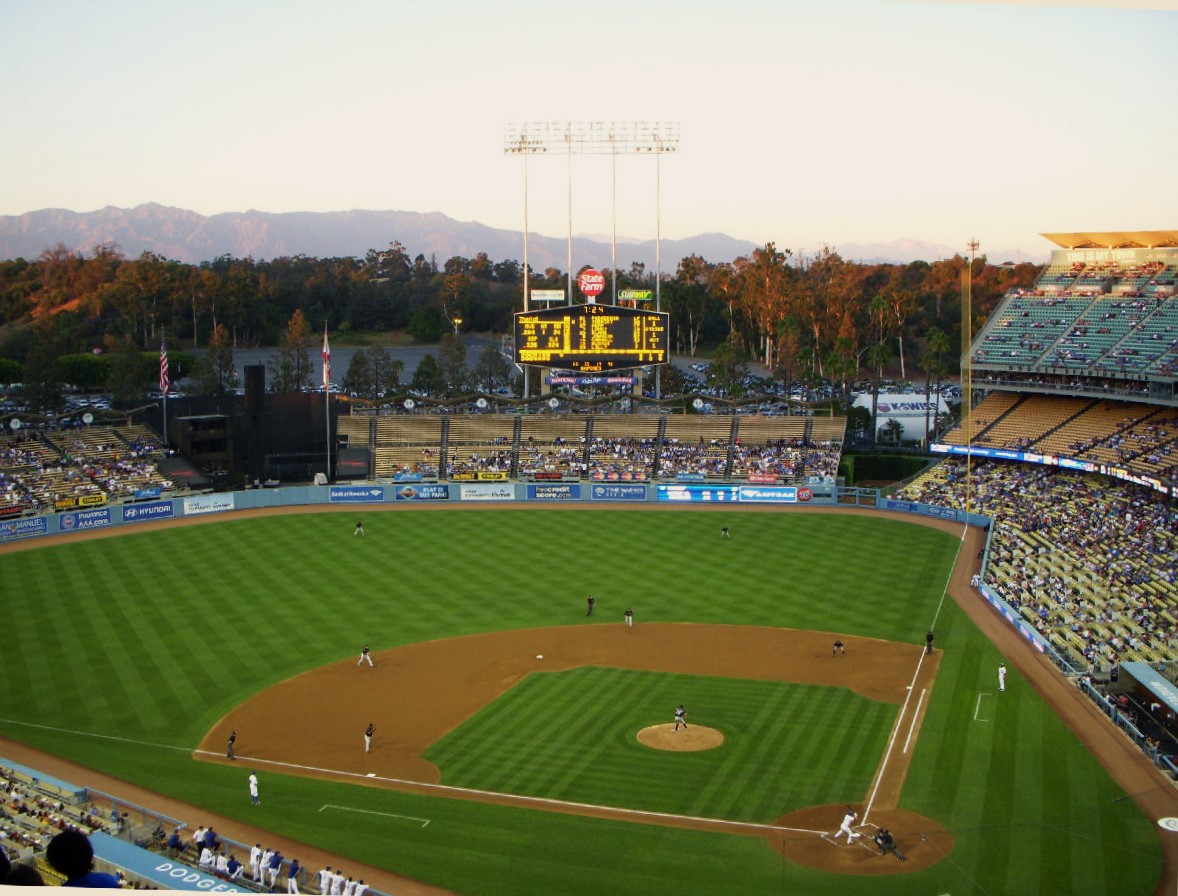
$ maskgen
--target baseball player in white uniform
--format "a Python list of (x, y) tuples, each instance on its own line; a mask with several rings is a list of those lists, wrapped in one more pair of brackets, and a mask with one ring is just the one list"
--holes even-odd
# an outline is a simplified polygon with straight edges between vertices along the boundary
[(319, 887), (321, 896), (329, 896), (333, 875), (333, 871), (329, 866), (325, 866), (319, 873)]
[(1000, 663), (998, 670), (998, 679), (1000, 692), (1005, 692), (1005, 683), (1007, 671), (1004, 663)]
[(834, 835), (834, 839), (838, 839), (841, 834), (846, 834), (848, 843), (852, 843), (862, 835), (853, 831), (852, 826), (858, 817), (857, 812), (852, 807), (846, 806), (846, 812), (838, 830)]

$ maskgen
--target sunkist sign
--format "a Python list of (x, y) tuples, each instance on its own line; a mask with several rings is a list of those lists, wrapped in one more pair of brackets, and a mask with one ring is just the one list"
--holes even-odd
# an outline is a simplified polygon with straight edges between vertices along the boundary
[(581, 292), (592, 302), (599, 295), (603, 292), (605, 285), (605, 279), (603, 273), (595, 269), (590, 268), (582, 271), (578, 278), (578, 286)]

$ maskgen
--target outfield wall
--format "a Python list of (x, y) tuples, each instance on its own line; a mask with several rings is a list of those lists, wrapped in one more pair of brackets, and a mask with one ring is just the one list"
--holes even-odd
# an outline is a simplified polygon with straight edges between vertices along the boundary
[[(0, 521), (0, 542), (69, 534), (157, 521), (251, 509), (306, 506), (352, 506), (358, 510), (376, 505), (538, 503), (567, 505), (586, 502), (600, 504), (653, 504), (831, 506), (842, 502), (843, 495), (853, 492), (860, 505), (863, 489), (841, 489), (831, 482), (800, 486), (739, 483), (674, 482), (660, 483), (575, 481), (521, 482), (505, 480), (449, 482), (426, 482), (406, 479), (392, 483), (361, 483), (252, 489), (107, 505)], [(875, 506), (877, 493), (866, 504)]]
[(77, 533), (136, 524), (235, 511), (281, 507), (350, 506), (358, 510), (379, 505), (450, 504), (511, 504), (516, 503), (566, 505), (585, 503), (618, 505), (637, 504), (749, 505), (790, 507), (833, 506), (868, 508), (899, 512), (985, 527), (991, 522), (987, 517), (950, 508), (881, 498), (878, 490), (840, 487), (833, 483), (778, 485), (678, 481), (661, 483), (578, 481), (521, 482), (506, 480), (449, 482), (426, 482), (408, 479), (391, 483), (364, 483), (248, 489), (240, 491), (155, 499), (0, 520), (0, 542)]

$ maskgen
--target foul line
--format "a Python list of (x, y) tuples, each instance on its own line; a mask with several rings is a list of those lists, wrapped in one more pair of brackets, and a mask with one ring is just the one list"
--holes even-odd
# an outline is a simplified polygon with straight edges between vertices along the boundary
[[(554, 798), (513, 794), (416, 781), (249, 757), (238, 757), (258, 766), (270, 766), (357, 779), (364, 781), (379, 781), (418, 791), (439, 793), (462, 798), (481, 798), (492, 799), (529, 808), (548, 807), (565, 810), (573, 810), (586, 815), (586, 810), (624, 817), (628, 816), (719, 827), (727, 827), (758, 831), (821, 834), (826, 832), (815, 830), (727, 819), (721, 819), (561, 800)], [(219, 753), (196, 750), (196, 754), (219, 756)]]
[(907, 754), (917, 720), (920, 716), (920, 711), (927, 689), (922, 688), (921, 694), (919, 699), (910, 724), (909, 729), (902, 752)]
[(987, 718), (979, 718), (980, 705), (983, 697), (992, 697), (993, 695), (989, 693), (979, 693), (975, 706), (974, 721), (979, 722), (986, 722), (991, 721)]
[(188, 747), (137, 740), (123, 737), (63, 728), (19, 720), (7, 719), (0, 719), (0, 723), (23, 726), (52, 732), (112, 741), (140, 746), (191, 753), (192, 749)]
[(904, 717), (907, 711), (915, 685), (920, 674), (924, 658), (927, 654), (925, 649), (921, 648), (917, 664), (900, 711), (893, 726), (886, 750), (873, 784), (863, 815), (861, 825), (866, 823), (875, 799), (884, 777)]
[(393, 813), (375, 811), (343, 806), (332, 804), (325, 804), (317, 811), (321, 813), (326, 809), (334, 809), (342, 811), (359, 813), (422, 822), (421, 827), (423, 828), (429, 825), (431, 819), (426, 819), (410, 816), (406, 816)]
[[(823, 835), (826, 831), (727, 819), (721, 819), (561, 800), (553, 798), (505, 793), (422, 782), (271, 760), (237, 754), (236, 760), (243, 764), (301, 771), (367, 781), (379, 781), (408, 790), (444, 794), (457, 798), (494, 800), (527, 808), (547, 808), (585, 814), (596, 812), (620, 818), (646, 819), (697, 826), (738, 829), (746, 831), (800, 833)], [(194, 756), (225, 758), (222, 752), (188, 748), (15, 720), (0, 719), (0, 722), (78, 736), (107, 740), (147, 747), (179, 751)]]

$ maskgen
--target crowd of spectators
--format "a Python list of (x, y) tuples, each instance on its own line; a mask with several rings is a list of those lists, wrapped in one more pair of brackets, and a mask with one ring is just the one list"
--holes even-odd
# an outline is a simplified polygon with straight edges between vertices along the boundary
[(23, 780), (10, 769), (0, 768), (0, 851), (14, 866), (21, 861), (28, 865), (37, 856), (43, 854), (55, 836), (67, 830), (79, 830), (86, 834), (100, 831), (117, 835), (125, 824), (124, 816), (114, 811), (109, 816), (96, 805), (80, 806), (67, 803), (58, 796), (40, 791), (30, 783)]
[(109, 499), (130, 496), (143, 487), (173, 488), (173, 483), (159, 472), (158, 461), (161, 451), (159, 443), (140, 434), (126, 440), (109, 428), (87, 432), (74, 431), (69, 441), (55, 442), (41, 434), (19, 434), (0, 444), (0, 506), (17, 505), (30, 510), (51, 510), (60, 500), (102, 494)]
[(1090, 474), (1000, 461), (974, 463), (967, 475), (965, 460), (950, 459), (898, 492), (898, 498), (943, 506), (964, 507), (968, 490), (970, 508), (995, 520), (984, 582), (1033, 624), (1064, 655), (1082, 656), (1093, 667), (1110, 667), (1127, 660), (1159, 661), (1178, 657), (1178, 509), (1163, 496), (1149, 489)]
[[(96, 831), (131, 838), (127, 812), (101, 808), (95, 803), (74, 803), (39, 788), (38, 781), (0, 767), (0, 881), (6, 883), (43, 884), (42, 871), (55, 882), (57, 876), (73, 886), (157, 889), (138, 878), (107, 874), (93, 869), (93, 850), (87, 839)], [(250, 891), (293, 893), (316, 891), (325, 896), (366, 896), (369, 890), (364, 881), (347, 874), (343, 869), (326, 866), (316, 873), (303, 866), (297, 858), (286, 858), (278, 849), (257, 844), (239, 849), (241, 855), (209, 825), (202, 824), (190, 833), (182, 826), (175, 826), (169, 834), (161, 823), (151, 835), (135, 840), (137, 845)], [(17, 878), (5, 877), (15, 871)]]
[[(588, 445), (588, 461), (586, 465), (584, 440), (569, 441), (558, 436), (547, 444), (530, 439), (520, 444), (518, 474), (522, 478), (557, 474), (573, 478), (643, 481), (655, 479), (674, 479), (682, 474), (700, 475), (710, 478), (725, 477), (729, 467), (729, 442), (717, 439), (687, 440), (619, 437), (593, 438)], [(833, 442), (814, 443), (782, 439), (759, 445), (742, 444), (739, 440), (732, 447), (731, 477), (743, 478), (756, 473), (790, 481), (813, 476), (832, 477), (836, 474), (841, 454), (841, 445)], [(511, 451), (501, 448), (480, 453), (472, 451), (450, 467), (452, 472), (488, 469), (510, 471)]]

